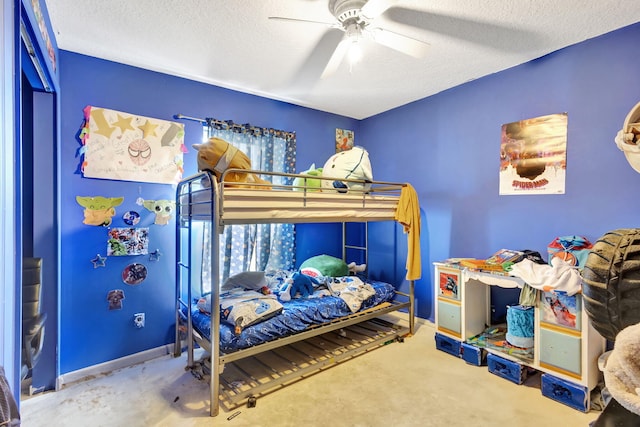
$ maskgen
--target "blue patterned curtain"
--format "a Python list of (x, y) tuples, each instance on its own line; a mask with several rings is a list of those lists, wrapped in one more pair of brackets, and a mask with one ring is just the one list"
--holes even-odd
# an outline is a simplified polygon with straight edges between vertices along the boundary
[[(264, 271), (268, 269), (293, 269), (295, 262), (295, 229), (293, 224), (251, 224), (226, 226), (223, 234), (220, 238), (220, 284), (229, 277), (243, 271)], [(257, 170), (290, 173), (295, 173), (296, 141), (296, 133), (257, 127), (246, 124), (241, 125), (228, 121), (224, 121), (208, 118), (206, 128), (207, 138), (216, 137), (225, 140), (246, 154), (251, 159), (252, 169)], [(209, 252), (211, 233), (209, 228), (205, 233), (203, 261), (203, 291), (211, 290), (211, 282), (204, 272), (210, 271), (210, 256)], [(292, 178), (265, 176), (260, 177), (276, 184), (291, 185)]]

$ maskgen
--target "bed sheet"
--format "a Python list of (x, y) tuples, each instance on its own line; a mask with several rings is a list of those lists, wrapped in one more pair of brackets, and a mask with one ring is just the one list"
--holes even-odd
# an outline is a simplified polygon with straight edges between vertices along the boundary
[[(303, 331), (311, 325), (325, 323), (352, 314), (348, 306), (341, 298), (333, 296), (326, 296), (321, 298), (299, 298), (283, 303), (284, 308), (282, 313), (251, 326), (244, 328), (239, 335), (234, 335), (234, 329), (231, 325), (220, 322), (220, 350), (224, 353), (228, 353)], [(395, 288), (390, 284), (378, 281), (366, 281), (375, 289), (375, 295), (364, 301), (360, 310), (361, 311), (391, 300), (395, 297)], [(210, 340), (210, 316), (198, 310), (195, 299), (191, 306), (192, 321), (195, 329)]]

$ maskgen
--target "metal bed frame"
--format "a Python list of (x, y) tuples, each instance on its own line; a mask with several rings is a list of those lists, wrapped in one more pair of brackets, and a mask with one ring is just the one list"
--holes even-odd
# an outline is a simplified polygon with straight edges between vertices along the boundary
[[(212, 279), (211, 306), (219, 308), (218, 275), (219, 245), (218, 238), (225, 225), (249, 223), (288, 223), (333, 222), (343, 223), (343, 258), (347, 248), (366, 250), (367, 242), (363, 247), (347, 246), (345, 223), (392, 220), (403, 184), (377, 181), (372, 182), (367, 192), (356, 192), (350, 195), (312, 192), (304, 186), (273, 185), (268, 189), (251, 190), (238, 183), (225, 183), (223, 174), (220, 184), (208, 170), (181, 180), (177, 187), (176, 270), (176, 326), (174, 356), (179, 357), (185, 344), (187, 353), (187, 368), (198, 378), (208, 380), (210, 385), (210, 416), (217, 416), (221, 403), (230, 409), (246, 402), (250, 407), (256, 404), (256, 398), (308, 376), (395, 341), (401, 341), (414, 333), (414, 281), (409, 281), (409, 293), (396, 291), (397, 299), (333, 321), (311, 327), (305, 331), (227, 354), (221, 353), (218, 339), (209, 340), (193, 327), (190, 308), (193, 286), (200, 285), (200, 276), (196, 275), (200, 268), (202, 248), (195, 241), (194, 224), (210, 221), (212, 238), (210, 252), (213, 259), (210, 275)], [(390, 320), (388, 314), (400, 311), (408, 311), (408, 326)], [(248, 203), (256, 191), (266, 198), (273, 192), (277, 197), (271, 202)], [(211, 337), (219, 336), (220, 316), (211, 315)], [(328, 198), (337, 199), (338, 210), (329, 212), (323, 208)], [(258, 171), (247, 172), (291, 178), (300, 177), (304, 180), (304, 175), (269, 173)], [(199, 345), (204, 351), (204, 357), (196, 362), (195, 351)], [(258, 213), (245, 213), (246, 205), (257, 205)], [(248, 195), (236, 201), (234, 192)], [(237, 208), (224, 207), (227, 200), (234, 200), (228, 204)], [(187, 316), (181, 311), (186, 308)]]

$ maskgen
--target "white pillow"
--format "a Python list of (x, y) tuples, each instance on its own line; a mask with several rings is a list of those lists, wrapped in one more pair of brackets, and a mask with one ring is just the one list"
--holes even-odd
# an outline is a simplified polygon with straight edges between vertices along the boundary
[(265, 273), (262, 271), (245, 271), (247, 272), (242, 272), (229, 277), (223, 284), (221, 288), (222, 291), (227, 291), (236, 288), (241, 288), (244, 290), (253, 290), (258, 291), (267, 285), (267, 281), (265, 277)]

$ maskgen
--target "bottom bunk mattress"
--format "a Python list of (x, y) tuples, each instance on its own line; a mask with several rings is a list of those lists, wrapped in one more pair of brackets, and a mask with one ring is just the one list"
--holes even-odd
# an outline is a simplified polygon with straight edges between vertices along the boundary
[[(229, 353), (304, 331), (314, 325), (325, 323), (353, 314), (352, 310), (344, 299), (338, 296), (323, 296), (315, 298), (298, 298), (282, 303), (283, 308), (280, 313), (245, 328), (237, 335), (233, 326), (224, 322), (220, 321), (220, 352)], [(375, 293), (363, 301), (358, 311), (362, 311), (393, 300), (395, 296), (395, 288), (390, 284), (378, 281), (366, 281), (372, 287)], [(210, 315), (201, 311), (195, 299), (190, 306), (193, 327), (208, 340), (210, 340), (211, 330), (211, 322)]]

